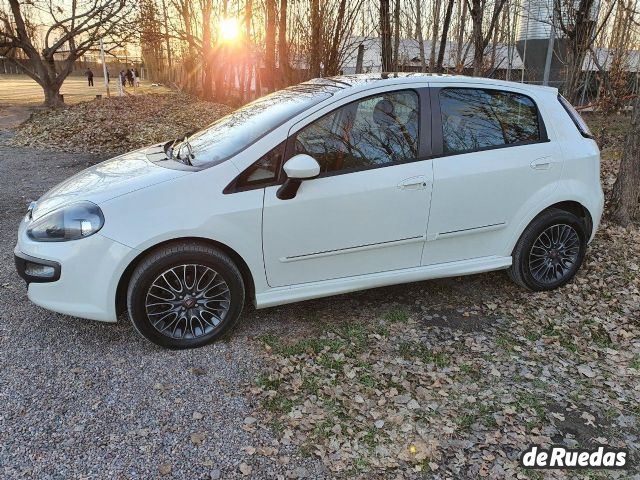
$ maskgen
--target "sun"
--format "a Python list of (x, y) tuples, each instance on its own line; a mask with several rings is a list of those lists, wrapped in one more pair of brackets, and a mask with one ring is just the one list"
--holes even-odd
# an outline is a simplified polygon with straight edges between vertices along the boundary
[(225, 18), (220, 21), (219, 28), (219, 32), (221, 41), (226, 42), (230, 42), (234, 41), (239, 37), (240, 33), (240, 28), (237, 19), (233, 18)]

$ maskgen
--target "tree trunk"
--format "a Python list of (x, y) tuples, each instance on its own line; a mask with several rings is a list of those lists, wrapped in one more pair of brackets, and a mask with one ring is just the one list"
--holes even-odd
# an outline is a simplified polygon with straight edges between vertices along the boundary
[(389, 0), (380, 0), (380, 23), (381, 45), (381, 54), (382, 72), (390, 72), (392, 68), (391, 32), (390, 19), (390, 9)]
[(171, 50), (169, 34), (168, 15), (166, 3), (166, 0), (162, 0), (163, 16), (163, 22), (165, 31), (164, 36), (166, 47), (167, 53), (167, 57), (169, 69), (171, 69), (172, 65), (172, 54)]
[(319, 0), (311, 0), (311, 40), (310, 63), (310, 69), (311, 77), (314, 78), (320, 77), (320, 57), (321, 35), (321, 23), (319, 8)]
[(48, 82), (41, 85), (43, 89), (45, 100), (44, 105), (48, 107), (56, 108), (64, 105), (63, 101), (60, 97), (60, 85), (55, 82)]
[(205, 0), (203, 7), (203, 35), (202, 39), (203, 59), (203, 68), (204, 72), (203, 79), (203, 97), (206, 99), (212, 99), (213, 95), (214, 74), (213, 67), (213, 58), (211, 31), (211, 23), (210, 21), (212, 9), (212, 0)]
[(462, 8), (462, 12), (460, 15), (458, 32), (457, 43), (456, 68), (456, 73), (461, 73), (464, 68), (464, 60), (462, 53), (463, 49), (464, 33), (465, 24), (467, 15), (467, 11), (468, 5), (467, 0), (461, 0)]
[(280, 3), (279, 22), (278, 35), (278, 50), (281, 86), (287, 86), (290, 82), (290, 71), (288, 55), (287, 34), (287, 0), (281, 0)]
[(267, 77), (266, 82), (269, 91), (273, 91), (276, 76), (275, 71), (275, 58), (276, 36), (276, 25), (275, 0), (266, 0), (266, 17), (265, 40), (265, 59), (266, 75)]
[(449, 0), (447, 6), (440, 41), (438, 56), (437, 60), (436, 71), (440, 73), (443, 72), (443, 68), (444, 56), (448, 38), (448, 32), (450, 27), (453, 5), (454, 7), (455, 0)]
[(483, 41), (482, 25), (483, 19), (483, 14), (480, 0), (472, 0), (472, 3), (470, 13), (472, 20), (472, 33), (474, 49), (473, 74), (475, 76), (481, 76), (483, 69), (484, 51), (485, 45)]
[(430, 53), (429, 66), (430, 72), (433, 72), (435, 68), (435, 58), (436, 44), (438, 36), (439, 31), (440, 9), (441, 4), (440, 0), (435, 2), (433, 17), (433, 28), (432, 32)]
[(625, 145), (618, 174), (612, 191), (611, 208), (611, 216), (613, 221), (627, 227), (630, 223), (640, 221), (640, 97), (636, 97), (632, 113), (631, 126), (625, 137)]
[(399, 71), (399, 59), (400, 29), (400, 0), (396, 0), (394, 8), (394, 37), (393, 60), (393, 71), (395, 72)]
[(421, 6), (422, 0), (416, 0), (416, 34), (418, 42), (419, 52), (419, 56), (421, 67), (421, 71), (424, 72), (426, 71), (426, 65), (424, 45), (424, 41), (422, 23), (422, 15)]

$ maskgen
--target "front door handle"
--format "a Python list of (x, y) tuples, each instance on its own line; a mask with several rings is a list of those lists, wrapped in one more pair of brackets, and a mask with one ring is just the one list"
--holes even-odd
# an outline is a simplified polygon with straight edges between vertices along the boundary
[(542, 157), (535, 160), (530, 163), (530, 165), (532, 169), (541, 170), (548, 170), (551, 166), (552, 162), (552, 158), (549, 156), (545, 156), (547, 157)]
[(422, 189), (426, 188), (427, 184), (424, 176), (417, 176), (413, 177), (403, 180), (398, 186), (399, 188), (407, 190), (411, 190)]

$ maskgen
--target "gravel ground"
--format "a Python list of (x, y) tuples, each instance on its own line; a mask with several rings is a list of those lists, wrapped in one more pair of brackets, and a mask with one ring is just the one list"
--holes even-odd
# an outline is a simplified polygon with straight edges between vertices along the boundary
[(244, 320), (230, 341), (195, 350), (178, 352), (159, 349), (139, 337), (126, 319), (114, 324), (86, 321), (49, 312), (29, 303), (23, 282), (14, 271), (13, 256), (16, 229), (27, 203), (67, 176), (105, 157), (44, 152), (0, 147), (0, 259), (0, 305), (3, 311), (0, 326), (0, 361), (3, 366), (0, 378), (0, 478), (140, 478), (144, 479), (160, 477), (197, 479), (246, 477), (257, 478), (324, 476), (322, 464), (313, 458), (300, 456), (294, 447), (280, 444), (269, 430), (252, 423), (257, 402), (246, 396), (247, 384), (253, 380), (261, 366), (252, 338), (265, 328), (254, 311), (246, 312)]

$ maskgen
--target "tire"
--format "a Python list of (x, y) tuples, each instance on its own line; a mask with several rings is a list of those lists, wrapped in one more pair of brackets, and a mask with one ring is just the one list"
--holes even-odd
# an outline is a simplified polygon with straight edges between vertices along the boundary
[(129, 316), (139, 334), (159, 346), (175, 349), (195, 348), (205, 345), (230, 333), (239, 318), (244, 304), (245, 288), (241, 273), (229, 256), (214, 247), (194, 241), (185, 241), (164, 246), (150, 253), (134, 270), (127, 290), (127, 304)]
[(556, 209), (550, 209), (543, 212), (528, 225), (516, 245), (512, 255), (513, 261), (508, 273), (510, 277), (515, 283), (534, 291), (544, 291), (556, 289), (570, 282), (580, 267), (584, 258), (588, 238), (585, 225), (580, 218), (569, 212)]

